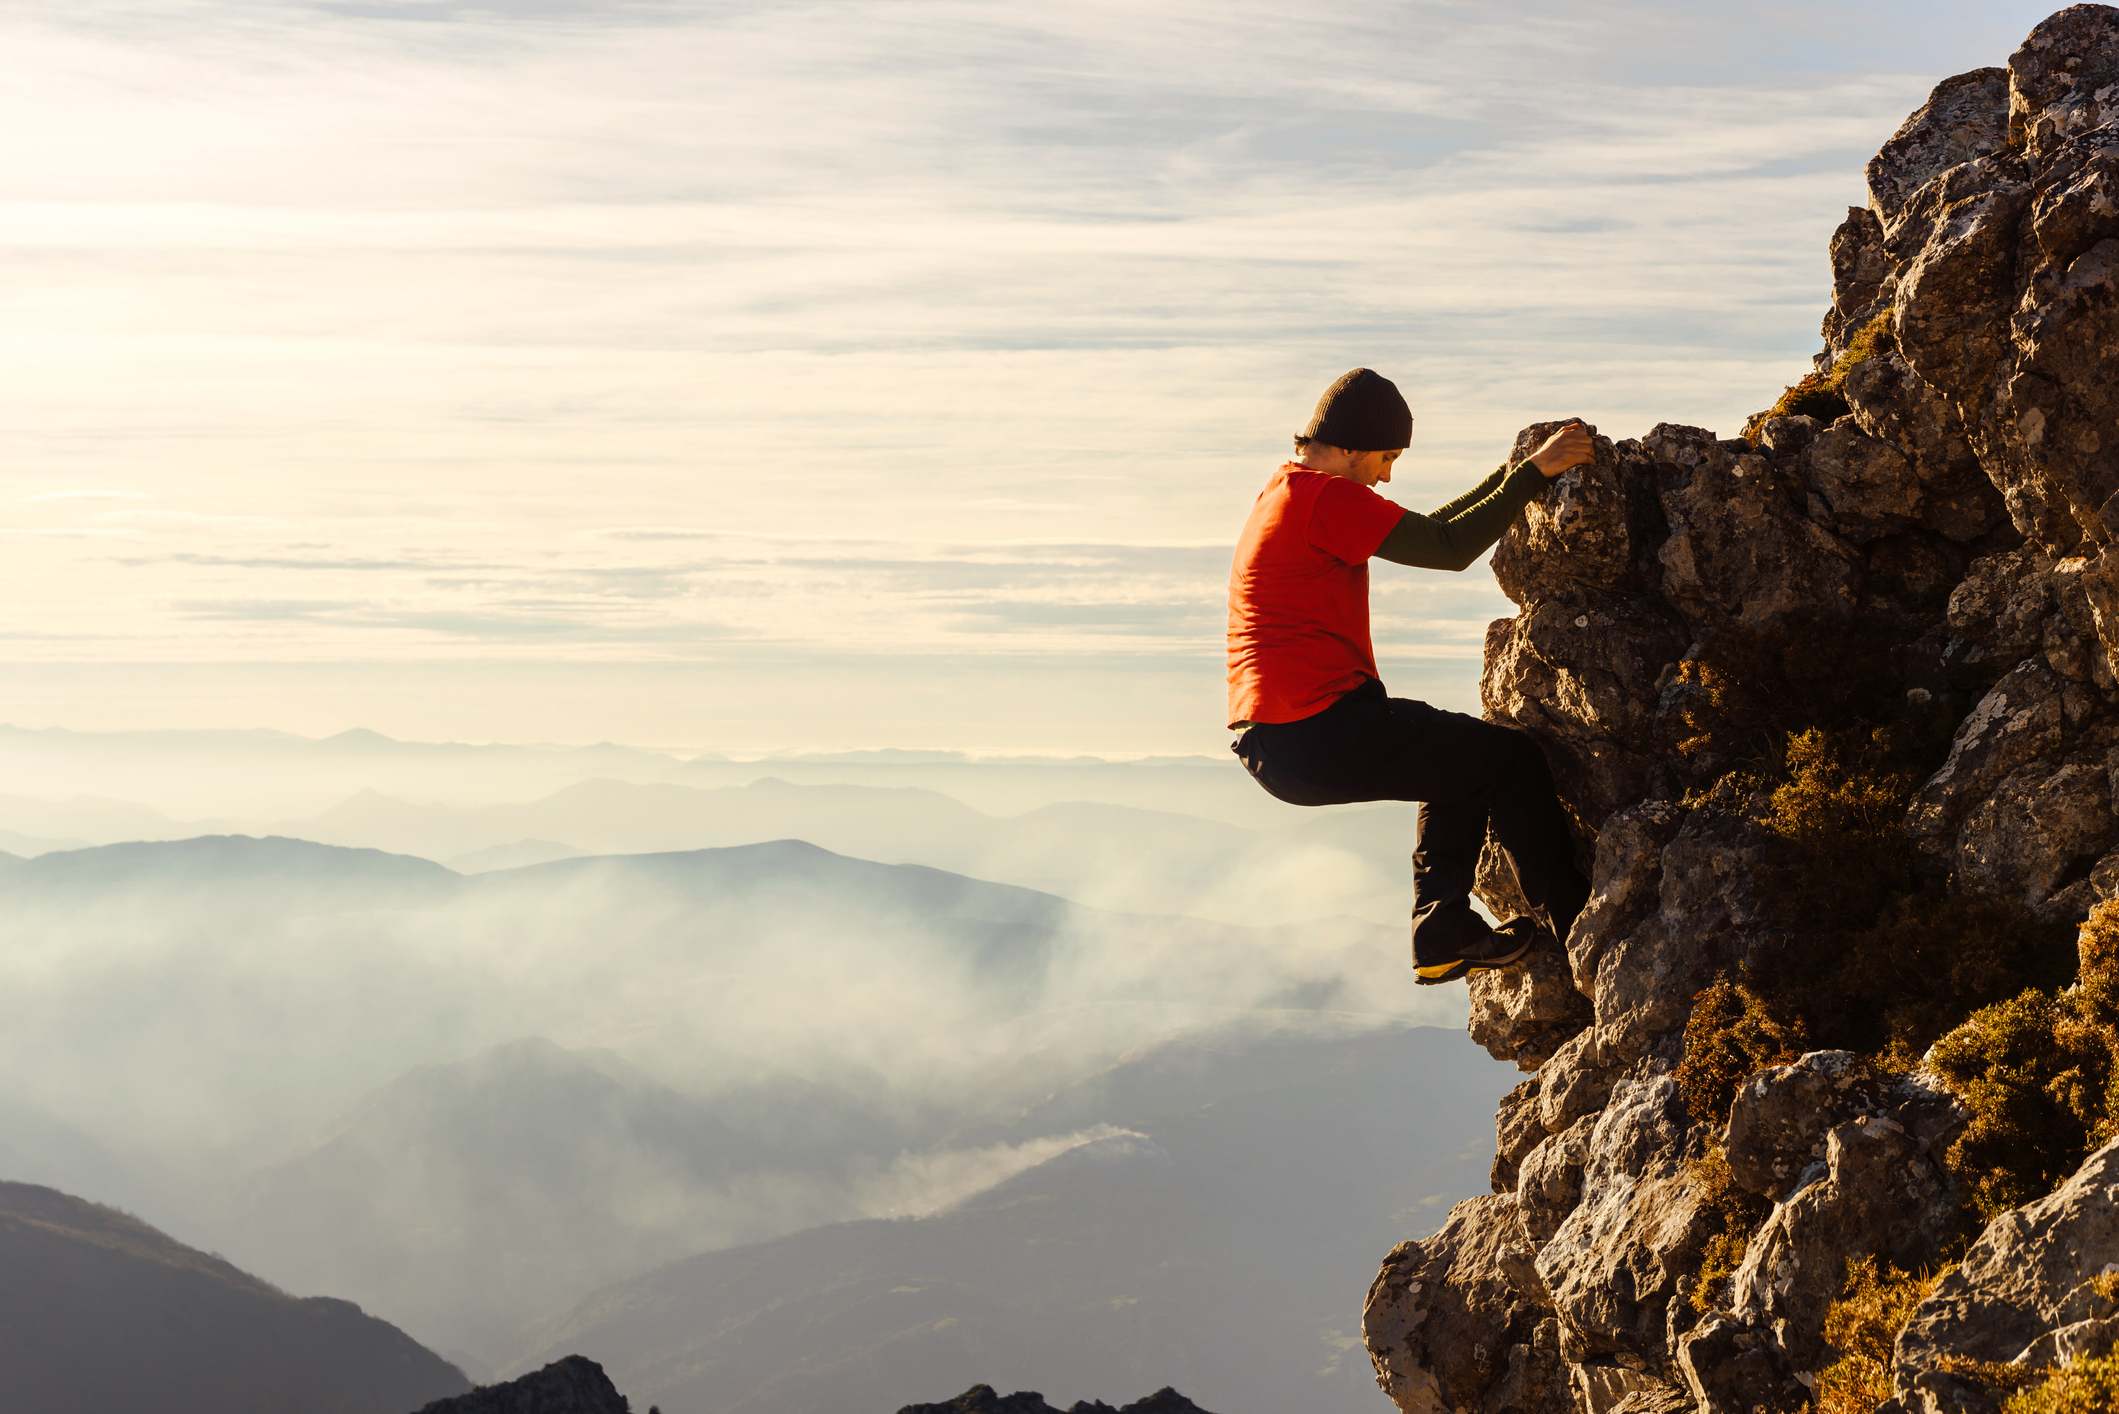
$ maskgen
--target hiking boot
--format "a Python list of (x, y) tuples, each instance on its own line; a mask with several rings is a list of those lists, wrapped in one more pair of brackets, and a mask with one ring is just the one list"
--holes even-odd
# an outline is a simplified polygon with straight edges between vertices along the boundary
[(1455, 957), (1415, 965), (1416, 983), (1422, 985), (1440, 984), (1465, 976), (1473, 970), (1503, 968), (1521, 960), (1543, 934), (1537, 920), (1527, 916), (1519, 916), (1485, 931), (1485, 935), (1471, 937), (1454, 949)]

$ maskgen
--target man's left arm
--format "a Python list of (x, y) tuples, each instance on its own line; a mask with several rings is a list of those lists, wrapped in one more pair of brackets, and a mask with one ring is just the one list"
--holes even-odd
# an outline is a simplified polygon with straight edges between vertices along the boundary
[(1526, 503), (1534, 497), (1547, 479), (1534, 460), (1526, 458), (1492, 483), (1486, 494), (1473, 502), (1462, 496), (1443, 509), (1455, 508), (1453, 514), (1434, 516), (1406, 510), (1375, 552), (1378, 557), (1409, 566), (1462, 571), (1495, 544)]

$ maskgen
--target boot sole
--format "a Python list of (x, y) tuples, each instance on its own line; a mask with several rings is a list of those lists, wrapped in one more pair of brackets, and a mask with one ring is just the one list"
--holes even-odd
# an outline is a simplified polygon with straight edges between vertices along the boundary
[(1417, 985), (1435, 985), (1455, 980), (1475, 970), (1491, 970), (1505, 967), (1521, 959), (1531, 947), (1533, 940), (1526, 939), (1510, 952), (1490, 958), (1472, 959), (1459, 959), (1451, 962), (1415, 967)]

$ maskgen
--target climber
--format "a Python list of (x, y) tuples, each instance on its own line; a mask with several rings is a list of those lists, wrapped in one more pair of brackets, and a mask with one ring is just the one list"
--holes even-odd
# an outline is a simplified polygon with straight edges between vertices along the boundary
[[(1490, 548), (1543, 483), (1593, 459), (1591, 427), (1572, 419), (1514, 468), (1504, 464), (1473, 488), (1426, 516), (1403, 508), (1370, 489), (1390, 479), (1392, 464), (1409, 443), (1412, 416), (1394, 383), (1371, 370), (1358, 367), (1330, 385), (1294, 446), (1298, 459), (1282, 464), (1256, 498), (1235, 550), (1229, 586), (1227, 682), (1231, 749), (1264, 789), (1286, 803), (1309, 806), (1379, 800), (1419, 802), (1413, 854), (1412, 952), (1417, 983), (1439, 983), (1520, 960), (1543, 928), (1563, 944), (1588, 895), (1547, 762), (1537, 742), (1522, 729), (1386, 694), (1376, 666), (1369, 627), (1367, 560), (1372, 556), (1415, 567), (1462, 571)], [(1489, 928), (1469, 906), (1475, 867), (1489, 824), (1532, 914)]]

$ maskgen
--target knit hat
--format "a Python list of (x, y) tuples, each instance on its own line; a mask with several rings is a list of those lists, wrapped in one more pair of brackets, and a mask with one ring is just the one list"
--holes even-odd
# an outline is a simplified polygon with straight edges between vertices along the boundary
[(1409, 444), (1412, 419), (1410, 409), (1394, 383), (1367, 368), (1356, 368), (1343, 375), (1324, 392), (1302, 437), (1352, 451), (1402, 450)]

